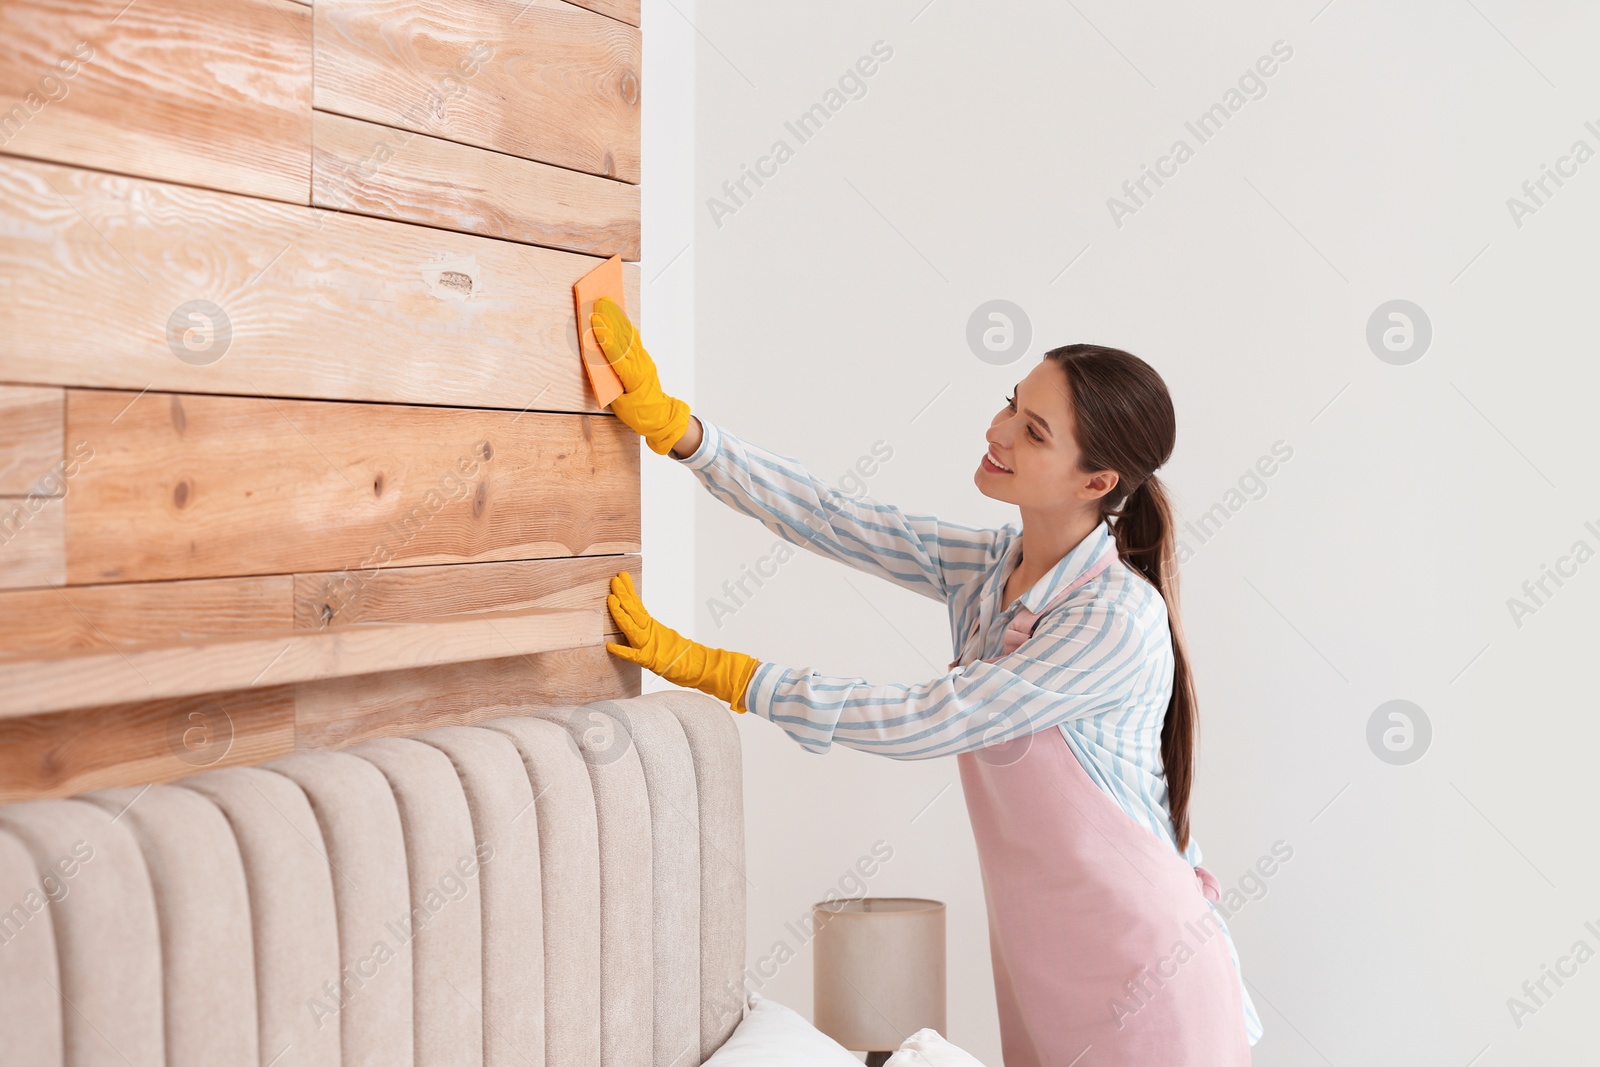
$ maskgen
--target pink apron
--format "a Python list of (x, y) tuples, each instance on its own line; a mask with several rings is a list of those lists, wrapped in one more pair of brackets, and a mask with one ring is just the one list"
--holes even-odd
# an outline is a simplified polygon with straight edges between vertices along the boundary
[[(1136, 821), (1090, 778), (1057, 726), (1001, 744), (958, 754), (957, 760), (979, 856), (985, 893), (1004, 1067), (1232, 1067), (1251, 1063), (1237, 976), (1227, 943), (1207, 900), (1218, 900), (1218, 882), (1204, 867), (1190, 866), (1173, 847)], [(1003, 638), (1003, 652), (1010, 653), (1027, 638), (1038, 618), (1110, 564), (1116, 553), (1113, 547), (1036, 615), (1021, 606)]]

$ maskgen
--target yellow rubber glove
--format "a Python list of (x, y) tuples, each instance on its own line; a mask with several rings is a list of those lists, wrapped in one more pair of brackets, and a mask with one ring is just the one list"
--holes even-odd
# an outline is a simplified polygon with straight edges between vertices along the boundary
[(611, 298), (602, 296), (596, 302), (590, 321), (596, 340), (622, 384), (624, 392), (611, 403), (611, 409), (622, 421), (644, 438), (651, 449), (658, 454), (667, 454), (687, 430), (690, 414), (689, 405), (664, 393), (654, 362), (642, 345), (638, 332), (621, 308)]
[(631, 645), (607, 642), (608, 651), (624, 659), (639, 664), (675, 684), (695, 688), (729, 703), (734, 712), (745, 713), (744, 694), (760, 661), (745, 654), (706, 646), (690, 640), (651, 617), (636, 593), (629, 574), (622, 571), (611, 580), (607, 602), (610, 612)]

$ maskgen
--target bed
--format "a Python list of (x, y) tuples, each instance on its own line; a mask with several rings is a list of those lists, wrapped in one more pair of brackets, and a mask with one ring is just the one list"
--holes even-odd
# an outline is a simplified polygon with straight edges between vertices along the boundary
[(744, 1016), (745, 892), (741, 763), (737, 728), (724, 705), (699, 693), (678, 691), (578, 705), (521, 709), (523, 714), (203, 772), (168, 783), (0, 806), (0, 1026), (7, 1063), (34, 1065), (433, 1065), (697, 1065), (722, 1046)]

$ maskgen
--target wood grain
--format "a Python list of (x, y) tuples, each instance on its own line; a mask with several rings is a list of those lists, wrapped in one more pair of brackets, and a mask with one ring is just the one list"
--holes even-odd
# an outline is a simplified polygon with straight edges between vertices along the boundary
[(68, 580), (78, 584), (353, 569), (366, 574), (382, 567), (637, 552), (639, 548), (639, 438), (615, 417), (490, 411), (146, 393), (130, 406), (127, 393), (70, 389), (67, 401), (69, 437), (93, 442), (96, 452), (66, 497)]
[(61, 496), (64, 486), (59, 468), (64, 457), (64, 392), (58, 389), (0, 385), (0, 496), (36, 495)]
[(129, 694), (153, 700), (483, 659), (508, 654), (524, 655), (553, 649), (602, 644), (600, 626), (592, 613), (543, 609), (517, 613), (491, 613), (414, 623), (366, 624), (251, 638), (199, 640), (108, 651), (5, 660), (0, 666), (0, 718), (93, 707)]
[[(7, 298), (0, 302), (0, 380), (19, 383), (433, 404), (520, 410), (597, 411), (580, 359), (571, 285), (602, 261), (594, 257), (426, 227), (0, 157), (0, 273)], [(197, 299), (217, 305), (230, 328), (210, 335), (181, 330)], [(626, 264), (630, 309), (638, 309), (638, 264)]]
[(639, 555), (604, 555), (480, 564), (388, 568), (372, 573), (345, 571), (235, 578), (158, 581), (0, 590), (0, 657), (34, 656), (206, 638), (237, 637), (358, 622), (401, 622), (481, 611), (558, 608), (594, 611), (608, 640), (622, 640), (604, 604), (612, 575), (626, 570), (637, 588), (644, 589)]
[(639, 260), (641, 194), (638, 186), (458, 143), (325, 112), (314, 113), (312, 201), (319, 206), (600, 256), (620, 255), (627, 260)]
[(315, 108), (633, 183), (640, 181), (639, 28), (567, 3), (455, 3), (444, 0), (316, 0), (315, 14)]
[(293, 576), (93, 585), (0, 592), (0, 655), (21, 656), (95, 650), (193, 638), (234, 637), (293, 628)]
[(635, 26), (641, 25), (641, 0), (568, 0), (566, 1)]
[(117, 704), (35, 716), (0, 719), (0, 802), (73, 795), (87, 790), (168, 781), (212, 767), (253, 764), (299, 749), (345, 747), (374, 737), (403, 736), (445, 725), (469, 725), (500, 716), (528, 713), (529, 708), (576, 705), (635, 696), (641, 692), (641, 669), (606, 652), (603, 646), (589, 646), (518, 656), (167, 700)]
[(64, 502), (61, 498), (39, 497), (0, 498), (0, 589), (61, 584), (66, 580)]
[(642, 672), (604, 649), (620, 636), (604, 604), (609, 579), (622, 570), (641, 580), (638, 437), (597, 406), (579, 357), (571, 285), (612, 254), (623, 257), (629, 311), (640, 321), (640, 0), (467, 4), (419, 0), (30, 0), (0, 4), (0, 427), (0, 802), (175, 779), (198, 770), (547, 707), (638, 695)]
[(477, 564), (391, 568), (364, 575), (353, 571), (296, 575), (294, 583), (294, 625), (301, 629), (317, 629), (330, 624), (403, 621), (476, 611), (557, 608), (594, 611), (608, 634), (617, 632), (605, 603), (611, 577), (622, 571), (632, 574), (636, 588), (643, 590), (640, 555), (609, 555)]
[(310, 9), (289, 0), (36, 0), (0, 4), (0, 98), (10, 110), (0, 112), (0, 142), (8, 153), (300, 203), (308, 202), (312, 58)]
[(94, 789), (168, 781), (209, 768), (256, 763), (294, 751), (294, 686), (279, 686), (241, 692), (211, 694), (182, 699), (113, 704), (84, 710), (0, 720), (0, 802), (72, 795)]
[(448, 665), (307, 684), (296, 687), (296, 743), (299, 748), (342, 748), (374, 737), (403, 736), (445, 725), (469, 725), (491, 718), (524, 713), (529, 706), (579, 705), (598, 700), (637, 696), (641, 691), (641, 668), (607, 652), (602, 645), (518, 657)]

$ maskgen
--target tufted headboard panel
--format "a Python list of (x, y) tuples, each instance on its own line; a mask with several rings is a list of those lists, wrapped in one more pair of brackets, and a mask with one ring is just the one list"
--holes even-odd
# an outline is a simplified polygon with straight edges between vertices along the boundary
[(523, 709), (525, 714), (201, 773), (169, 783), (0, 806), (0, 1034), (14, 1063), (158, 1067), (396, 1065), (695, 1065), (721, 1045), (741, 1017), (745, 903), (741, 758), (737, 730), (724, 705), (697, 692), (667, 692), (573, 706)]

